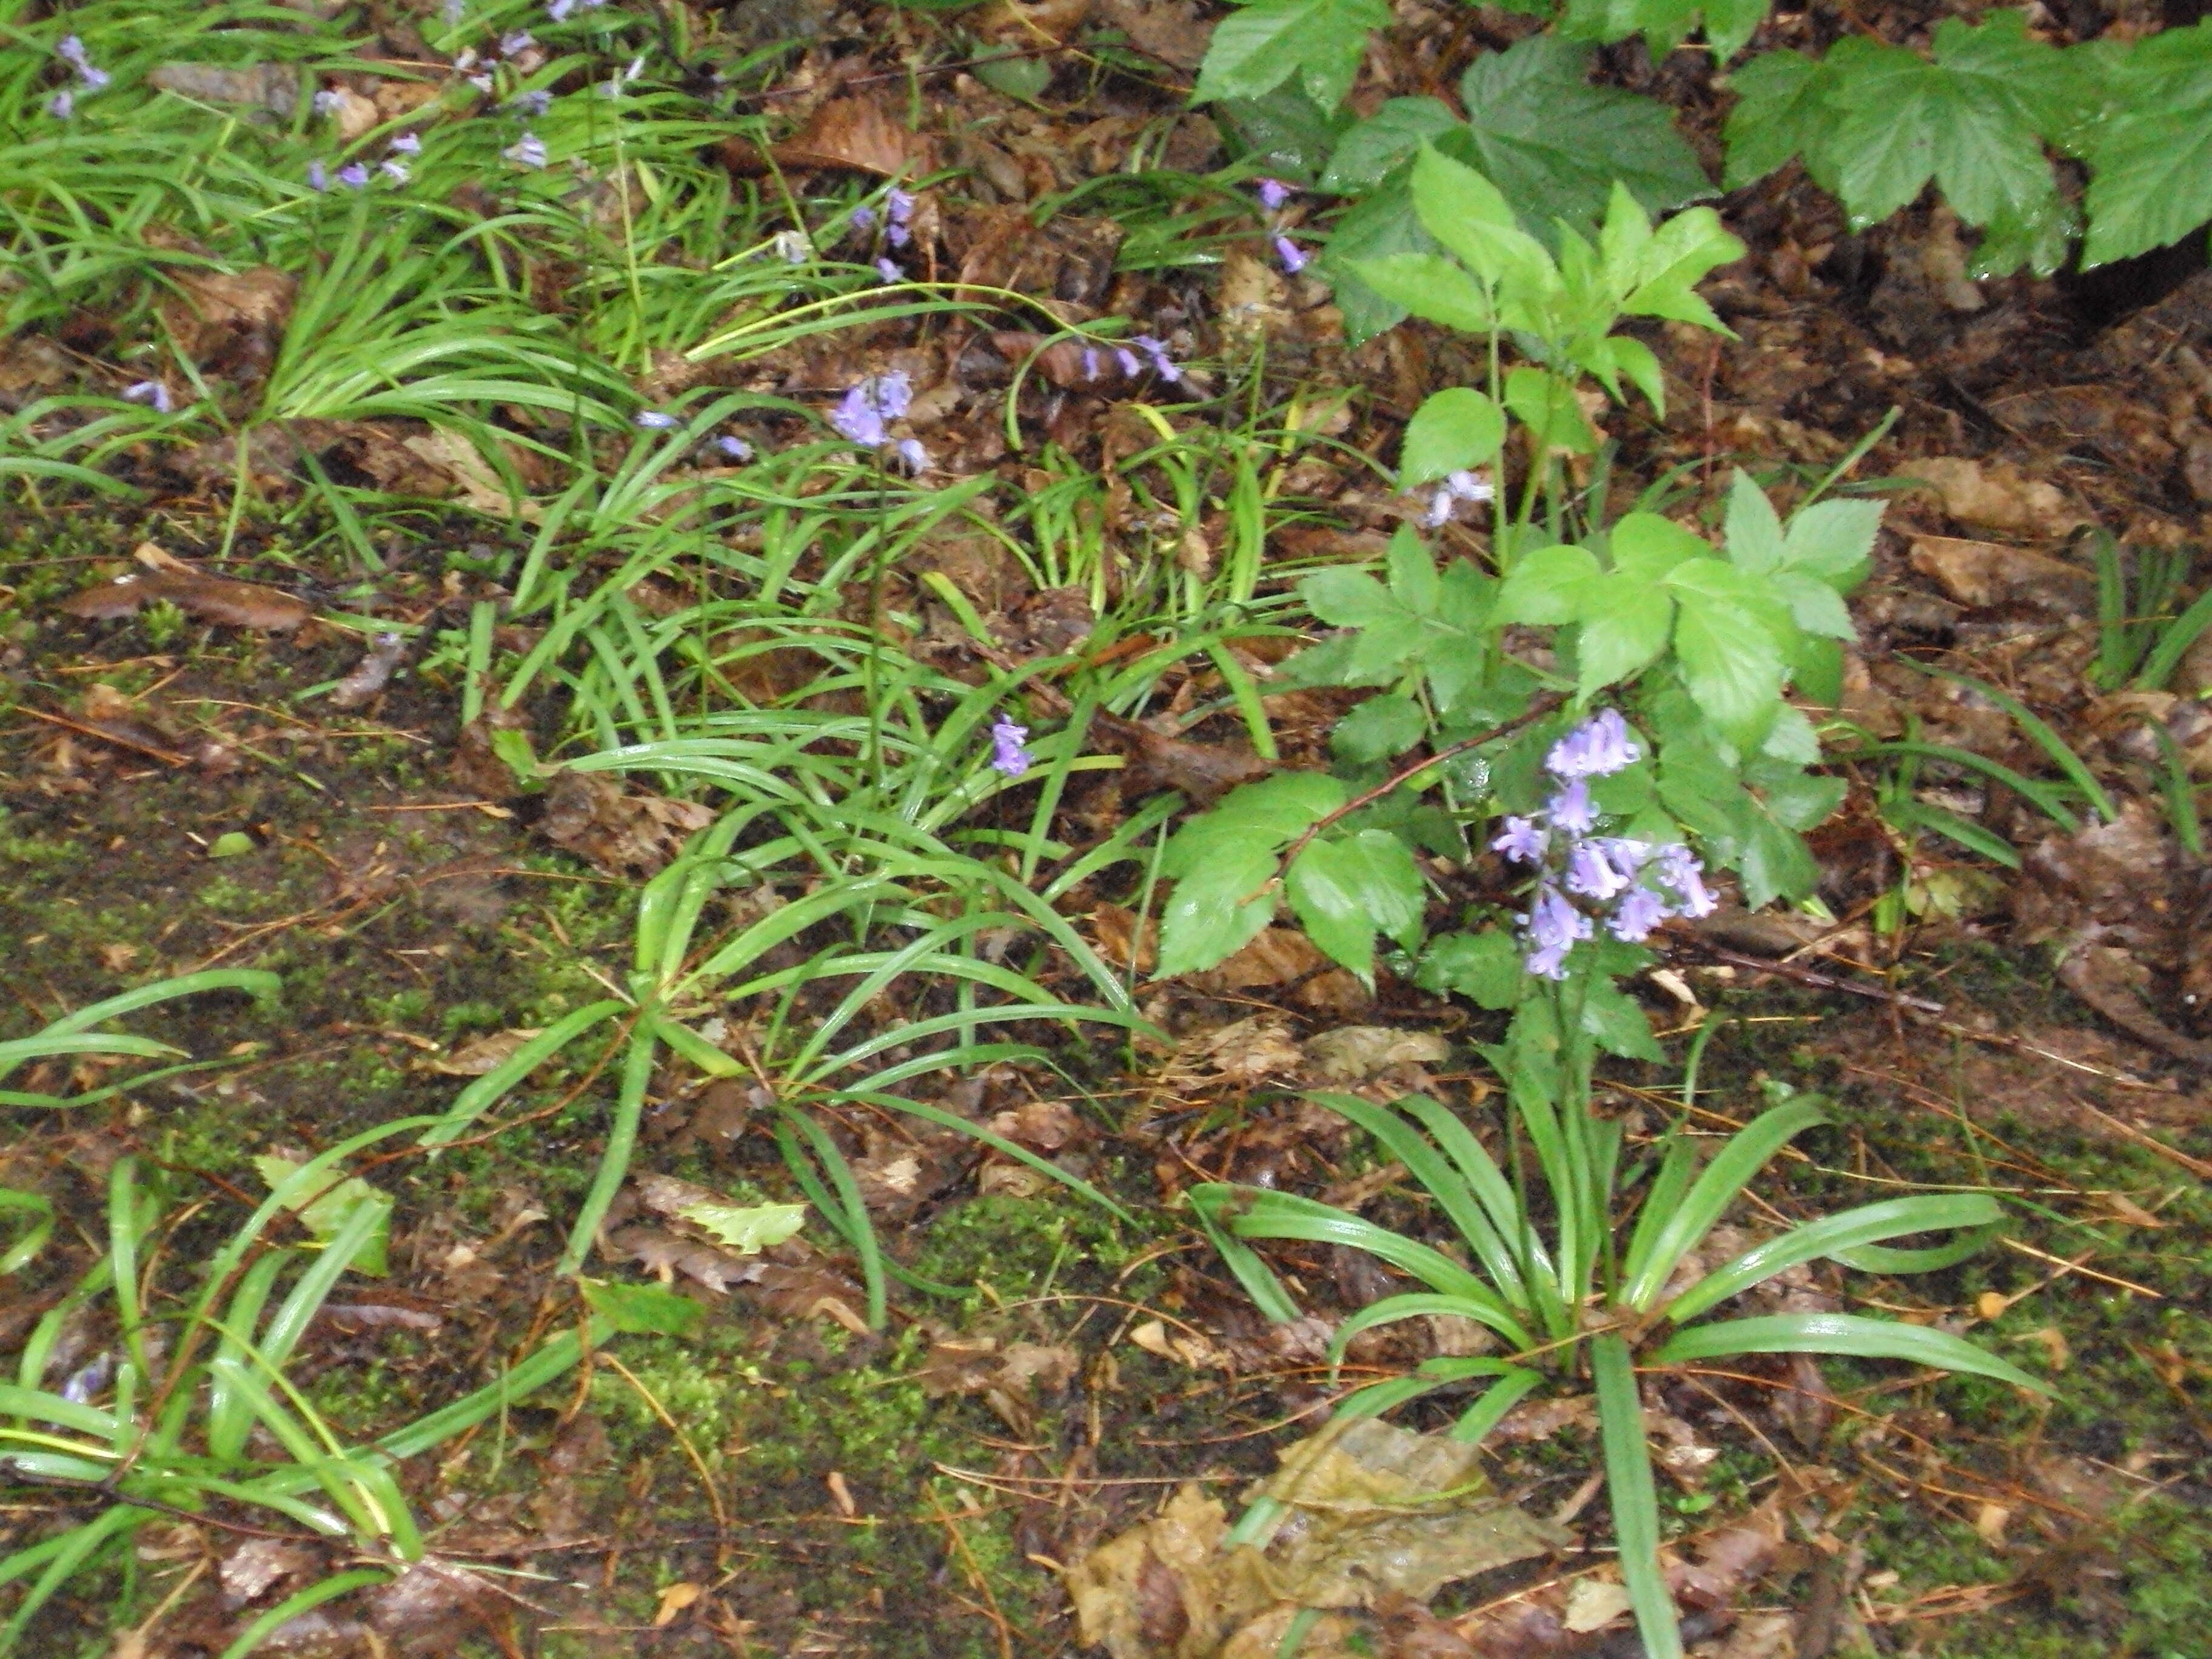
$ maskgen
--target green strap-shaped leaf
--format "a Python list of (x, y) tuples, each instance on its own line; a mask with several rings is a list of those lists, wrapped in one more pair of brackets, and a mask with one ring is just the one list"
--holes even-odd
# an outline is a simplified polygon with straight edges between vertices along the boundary
[(1666, 1316), (1679, 1325), (1792, 1266), (1911, 1233), (1985, 1226), (2002, 1218), (2002, 1211), (1992, 1198), (1982, 1194), (1923, 1194), (1859, 1206), (1803, 1224), (1743, 1253), (1713, 1270), (1668, 1306)]
[(1896, 1359), (1943, 1370), (1984, 1376), (2046, 1395), (2056, 1393), (2050, 1385), (1957, 1336), (1936, 1329), (1841, 1313), (1771, 1316), (1690, 1327), (1671, 1336), (1650, 1356), (1654, 1365), (1674, 1365), (1747, 1353), (1783, 1352), (1827, 1353), (1865, 1358)]

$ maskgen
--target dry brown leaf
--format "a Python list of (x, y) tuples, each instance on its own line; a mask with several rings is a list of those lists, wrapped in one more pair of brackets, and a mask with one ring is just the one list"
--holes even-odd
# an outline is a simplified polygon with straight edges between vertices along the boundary
[(446, 1054), (425, 1061), (428, 1070), (452, 1076), (481, 1077), (497, 1068), (533, 1038), (541, 1034), (541, 1028), (514, 1028), (472, 1038)]
[(2084, 520), (2069, 507), (2063, 492), (2047, 482), (2028, 479), (2012, 462), (2002, 461), (1984, 463), (1962, 458), (1927, 458), (1908, 463), (1906, 471), (1932, 485), (1945, 512), (1954, 520), (1975, 527), (2040, 538), (2060, 537)]
[[(68, 614), (84, 618), (111, 619), (132, 615), (146, 602), (167, 600), (196, 618), (224, 625), (283, 632), (297, 627), (313, 614), (305, 602), (273, 587), (207, 574), (152, 550), (164, 562), (157, 567), (129, 573), (70, 597), (59, 608)], [(150, 544), (142, 546), (140, 556), (143, 561)]]
[(400, 634), (388, 632), (378, 635), (358, 664), (334, 685), (327, 699), (332, 708), (349, 711), (367, 705), (386, 689), (396, 669), (407, 655), (408, 641)]
[(148, 84), (198, 101), (237, 105), (258, 105), (280, 116), (290, 117), (300, 100), (302, 75), (297, 65), (269, 64), (240, 68), (185, 63), (159, 65), (146, 74)]
[(648, 794), (626, 793), (620, 781), (605, 774), (563, 771), (553, 783), (540, 827), (548, 840), (612, 875), (645, 877), (658, 871), (677, 854), (688, 836), (714, 823), (714, 811), (701, 804), (678, 801)]
[(1121, 782), (1125, 798), (1135, 798), (1163, 789), (1179, 790), (1197, 807), (1209, 806), (1230, 788), (1269, 774), (1275, 765), (1243, 745), (1194, 743), (1157, 732), (1146, 726), (1099, 711), (1091, 717), (1090, 739), (1099, 750), (1121, 755), (1126, 763)]
[(1981, 610), (2011, 604), (2054, 616), (2075, 617), (2092, 613), (2095, 604), (2095, 577), (2091, 571), (2043, 553), (1985, 542), (1933, 536), (1916, 537), (1911, 552), (1911, 565), (1958, 602)]
[(1352, 1025), (1319, 1033), (1306, 1041), (1305, 1048), (1321, 1078), (1334, 1082), (1362, 1082), (1401, 1067), (1441, 1066), (1449, 1059), (1449, 1045), (1437, 1033), (1380, 1026)]
[(1218, 283), (1217, 305), (1224, 341), (1245, 351), (1290, 331), (1297, 319), (1289, 303), (1289, 284), (1271, 258), (1265, 257), (1246, 246), (1232, 246), (1224, 256)]
[(1200, 65), (1210, 44), (1213, 24), (1199, 19), (1194, 0), (1099, 0), (1098, 11), (1102, 20), (1127, 34), (1131, 44), (1139, 51), (1178, 70), (1194, 72)]
[(832, 99), (820, 106), (799, 132), (770, 149), (776, 164), (793, 168), (848, 168), (892, 178), (913, 178), (931, 171), (934, 164), (930, 140), (899, 124), (884, 100), (864, 94)]
[(661, 1589), (658, 1606), (652, 1620), (653, 1628), (662, 1629), (672, 1624), (680, 1613), (696, 1604), (705, 1593), (704, 1586), (686, 1581), (668, 1584)]
[(1214, 1074), (1225, 1082), (1249, 1085), (1270, 1077), (1294, 1078), (1303, 1072), (1305, 1054), (1280, 1018), (1261, 1015), (1238, 1021), (1193, 1038), (1177, 1054), (1177, 1069)]

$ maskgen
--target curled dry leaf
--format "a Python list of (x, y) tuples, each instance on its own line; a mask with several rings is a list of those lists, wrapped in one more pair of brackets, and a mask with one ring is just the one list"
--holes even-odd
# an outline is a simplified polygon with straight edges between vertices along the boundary
[(605, 774), (563, 771), (552, 784), (541, 827), (547, 839), (612, 875), (647, 877), (665, 866), (681, 849), (686, 837), (714, 823), (714, 813), (708, 806), (642, 793), (628, 793), (619, 780)]
[(933, 149), (928, 138), (899, 124), (884, 100), (863, 94), (831, 99), (819, 106), (798, 133), (771, 148), (769, 153), (778, 166), (793, 168), (843, 168), (871, 173), (887, 178), (916, 178), (933, 169)]
[(399, 634), (387, 632), (378, 635), (358, 664), (336, 684), (328, 697), (331, 707), (349, 711), (366, 705), (386, 690), (394, 672), (407, 653), (408, 641)]
[(1125, 763), (1122, 783), (1125, 798), (1140, 797), (1164, 788), (1181, 791), (1198, 807), (1208, 806), (1231, 788), (1267, 775), (1274, 765), (1244, 745), (1200, 744), (1164, 734), (1146, 726), (1101, 712), (1093, 714), (1088, 734), (1096, 748), (1121, 756)]
[(1200, 21), (1194, 0), (1098, 0), (1099, 16), (1111, 27), (1122, 30), (1136, 50), (1181, 71), (1192, 72), (1200, 68), (1210, 43), (1213, 27), (1212, 21)]
[(1340, 1027), (1310, 1037), (1304, 1046), (1320, 1078), (1335, 1083), (1363, 1082), (1399, 1068), (1439, 1066), (1449, 1059), (1449, 1045), (1437, 1033), (1380, 1026), (1358, 1025)]
[(481, 1077), (497, 1068), (534, 1037), (541, 1034), (540, 1028), (515, 1028), (471, 1038), (445, 1055), (433, 1057), (424, 1063), (428, 1070), (452, 1076)]

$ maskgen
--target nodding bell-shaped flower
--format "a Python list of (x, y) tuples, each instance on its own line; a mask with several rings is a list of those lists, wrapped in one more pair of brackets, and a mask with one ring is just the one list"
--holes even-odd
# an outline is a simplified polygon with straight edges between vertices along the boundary
[(1637, 762), (1641, 753), (1619, 711), (1607, 708), (1600, 711), (1553, 744), (1545, 761), (1546, 769), (1559, 778), (1574, 779), (1608, 776)]
[(1524, 963), (1532, 975), (1557, 981), (1565, 977), (1565, 963), (1575, 943), (1593, 937), (1593, 923), (1559, 890), (1548, 884), (1542, 884), (1527, 920), (1526, 936), (1531, 948)]
[(173, 405), (172, 397), (165, 384), (158, 380), (149, 380), (135, 383), (124, 389), (120, 395), (125, 400), (148, 404), (156, 413), (166, 416), (173, 412)]
[(506, 158), (528, 168), (543, 170), (548, 164), (548, 150), (543, 141), (533, 133), (525, 132), (520, 141), (501, 152)]
[(1032, 764), (1032, 758), (1024, 745), (1029, 730), (1001, 714), (989, 730), (994, 749), (991, 766), (1004, 776), (1012, 779), (1024, 775)]
[(634, 415), (633, 424), (640, 429), (648, 431), (663, 431), (672, 429), (680, 424), (677, 417), (665, 412), (654, 410), (645, 410)]
[(1272, 177), (1262, 177), (1257, 182), (1257, 192), (1263, 207), (1270, 212), (1279, 211), (1288, 201), (1293, 188), (1284, 181)]

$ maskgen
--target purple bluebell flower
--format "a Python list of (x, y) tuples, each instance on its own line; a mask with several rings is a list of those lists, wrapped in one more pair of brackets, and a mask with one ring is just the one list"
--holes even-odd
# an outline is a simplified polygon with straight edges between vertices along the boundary
[(677, 417), (665, 412), (654, 410), (644, 410), (633, 416), (633, 423), (639, 429), (649, 431), (661, 431), (673, 428), (679, 424)]
[(1131, 379), (1136, 379), (1142, 372), (1140, 363), (1133, 352), (1126, 348), (1116, 347), (1114, 350), (1117, 364), (1123, 376)]
[(76, 97), (70, 90), (64, 88), (52, 94), (46, 103), (46, 112), (56, 119), (68, 119), (73, 115)]
[(387, 157), (380, 163), (378, 170), (398, 184), (407, 183), (410, 176), (409, 169), (404, 162), (396, 158)]
[(1279, 210), (1285, 205), (1294, 188), (1281, 179), (1271, 177), (1262, 177), (1257, 182), (1257, 191), (1263, 207), (1271, 212)]
[(503, 58), (513, 58), (534, 46), (537, 43), (528, 31), (516, 30), (503, 35), (499, 41), (499, 52)]
[(79, 74), (82, 85), (88, 90), (100, 90), (111, 84), (112, 76), (107, 70), (98, 67), (88, 66), (80, 70)]
[(553, 96), (551, 90), (545, 88), (536, 88), (521, 93), (510, 101), (509, 107), (528, 118), (542, 118), (549, 110)]
[(1576, 942), (1593, 937), (1593, 924), (1556, 888), (1547, 883), (1541, 885), (1526, 921), (1526, 938), (1531, 948), (1524, 961), (1530, 974), (1555, 981), (1565, 978), (1565, 961)]
[(1486, 502), (1494, 498), (1494, 491), (1490, 483), (1476, 472), (1462, 470), (1451, 472), (1437, 489), (1424, 519), (1425, 526), (1434, 529), (1450, 520), (1461, 502)]
[(1569, 782), (1551, 799), (1547, 809), (1553, 823), (1556, 827), (1572, 836), (1586, 836), (1595, 828), (1597, 816), (1586, 782), (1578, 778)]
[(564, 21), (574, 9), (577, 0), (549, 0), (545, 9), (551, 21), (557, 22)]
[(103, 1352), (65, 1380), (61, 1391), (63, 1399), (79, 1405), (88, 1404), (106, 1388), (113, 1371), (114, 1357), (112, 1352)]
[(148, 404), (159, 414), (166, 416), (173, 412), (173, 400), (166, 385), (159, 380), (149, 380), (135, 383), (124, 389), (120, 395), (125, 400)]
[(307, 181), (310, 188), (319, 192), (325, 191), (328, 185), (328, 174), (325, 163), (318, 158), (310, 161), (307, 170)]
[(1652, 930), (1671, 914), (1670, 908), (1655, 890), (1640, 885), (1629, 890), (1620, 901), (1607, 927), (1613, 938), (1627, 943), (1642, 943)]
[(885, 201), (890, 221), (894, 225), (905, 225), (909, 223), (915, 204), (915, 197), (901, 187), (894, 186), (887, 192)]
[(1273, 240), (1273, 246), (1281, 266), (1286, 274), (1295, 275), (1302, 271), (1309, 262), (1310, 257), (1287, 236), (1278, 234)]
[(314, 94), (312, 101), (313, 111), (317, 115), (326, 118), (335, 117), (342, 109), (343, 101), (342, 94), (335, 89), (323, 88)]
[(1179, 382), (1182, 377), (1180, 370), (1169, 356), (1164, 343), (1151, 335), (1139, 335), (1133, 337), (1132, 343), (1150, 359), (1152, 368), (1162, 380), (1170, 383)]
[(504, 156), (526, 167), (538, 169), (545, 167), (548, 161), (548, 152), (544, 142), (533, 133), (526, 131), (519, 142), (501, 151)]
[(896, 447), (896, 456), (910, 474), (917, 476), (929, 469), (932, 462), (926, 448), (917, 439), (908, 438), (901, 441)]
[(905, 373), (896, 371), (886, 375), (868, 377), (849, 390), (830, 418), (831, 426), (842, 436), (866, 447), (878, 447), (887, 440), (886, 422), (902, 417), (911, 403), (911, 383)]
[(895, 222), (888, 226), (885, 232), (885, 240), (891, 246), (902, 248), (909, 245), (912, 240), (910, 231), (905, 224)]
[(1100, 354), (1095, 347), (1085, 346), (1082, 350), (1080, 358), (1083, 377), (1086, 382), (1097, 380), (1101, 372), (1101, 363)]
[(1632, 880), (1657, 850), (1650, 843), (1631, 838), (1619, 837), (1603, 837), (1595, 842), (1626, 878)]
[(904, 274), (895, 262), (888, 258), (878, 258), (875, 262), (875, 268), (884, 283), (887, 284), (898, 283), (903, 279)]
[(754, 457), (754, 448), (743, 439), (732, 435), (725, 434), (716, 437), (714, 447), (726, 458), (739, 462), (750, 462)]
[(366, 164), (353, 162), (341, 167), (337, 175), (337, 181), (348, 188), (359, 190), (365, 187), (368, 181), (369, 174)]
[(391, 153), (411, 156), (419, 155), (422, 148), (422, 142), (418, 135), (412, 132), (402, 132), (390, 140), (388, 149)]
[(994, 749), (991, 766), (1008, 779), (1019, 778), (1030, 768), (1031, 757), (1024, 746), (1029, 730), (1001, 714), (989, 730)]
[(1490, 842), (1491, 848), (1510, 860), (1534, 865), (1541, 862), (1549, 844), (1549, 834), (1531, 818), (1510, 815), (1504, 821), (1504, 830)]
[(1610, 900), (1630, 886), (1630, 879), (1617, 869), (1600, 842), (1586, 840), (1573, 842), (1568, 855), (1565, 883), (1569, 890), (1601, 903)]
[(88, 54), (79, 35), (73, 33), (64, 37), (56, 46), (55, 52), (63, 60), (81, 71), (89, 66)]
[(849, 216), (849, 222), (854, 228), (865, 232), (872, 229), (876, 223), (878, 216), (873, 208), (862, 203), (853, 209)]
[(1637, 761), (1641, 754), (1619, 711), (1609, 708), (1601, 709), (1553, 744), (1545, 761), (1546, 768), (1559, 777), (1575, 779), (1612, 775)]
[(494, 90), (495, 78), (489, 71), (468, 75), (465, 79), (481, 94), (489, 95)]
[(1686, 847), (1677, 844), (1661, 848), (1655, 858), (1660, 881), (1674, 891), (1680, 914), (1693, 919), (1706, 916), (1717, 908), (1717, 902), (1702, 880), (1702, 864)]

